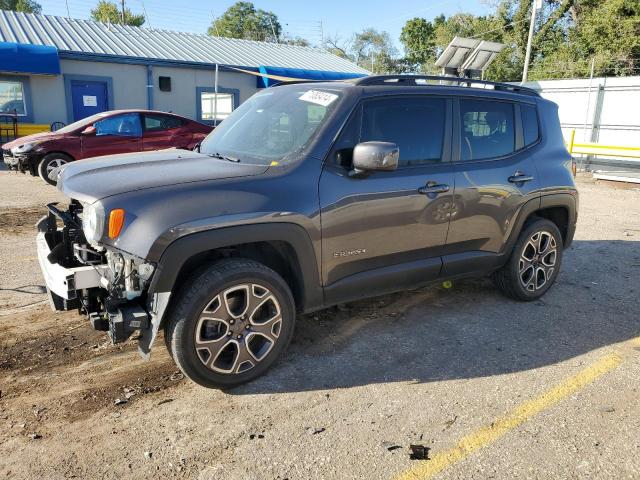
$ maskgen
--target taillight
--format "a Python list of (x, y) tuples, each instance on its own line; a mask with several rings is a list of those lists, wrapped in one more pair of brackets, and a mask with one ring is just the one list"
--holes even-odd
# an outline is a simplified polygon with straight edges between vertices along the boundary
[(122, 209), (115, 209), (110, 211), (109, 218), (108, 235), (110, 239), (114, 239), (120, 235), (124, 223), (125, 215), (125, 211)]

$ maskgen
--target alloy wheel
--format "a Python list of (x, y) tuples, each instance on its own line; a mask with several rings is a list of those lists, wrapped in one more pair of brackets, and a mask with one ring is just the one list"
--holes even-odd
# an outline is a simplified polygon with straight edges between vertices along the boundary
[(556, 268), (556, 263), (558, 251), (556, 241), (553, 235), (547, 231), (538, 231), (531, 235), (529, 239), (524, 246), (519, 261), (519, 279), (521, 284), (527, 291), (534, 292), (544, 287), (552, 278)]
[(277, 341), (281, 330), (282, 318), (280, 305), (274, 294), (265, 286), (255, 283), (247, 283), (235, 285), (213, 296), (199, 316), (195, 332), (195, 347), (198, 358), (208, 368), (217, 373), (230, 374), (239, 374), (252, 369), (268, 355)]
[(56, 158), (49, 161), (46, 166), (46, 172), (47, 178), (50, 178), (50, 174), (54, 169), (66, 164), (67, 163), (64, 159), (58, 158)]

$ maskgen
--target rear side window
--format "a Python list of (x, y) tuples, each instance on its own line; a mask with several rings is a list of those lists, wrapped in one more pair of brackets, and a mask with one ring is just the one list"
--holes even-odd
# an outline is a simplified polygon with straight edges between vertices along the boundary
[(162, 115), (145, 114), (144, 118), (145, 130), (150, 131), (167, 130), (181, 127), (184, 123), (181, 119), (172, 116)]
[(365, 103), (363, 109), (360, 142), (375, 141), (393, 142), (398, 145), (400, 154), (399, 165), (416, 165), (441, 161), (444, 135), (446, 111), (446, 100), (438, 98), (426, 98), (412, 97), (410, 98), (394, 98), (374, 100)]
[(514, 105), (508, 102), (503, 102), (479, 100), (460, 99), (461, 123), (461, 160), (479, 160), (500, 157), (515, 152)]
[(533, 144), (538, 140), (539, 134), (538, 119), (536, 107), (528, 105), (520, 105), (521, 116), (523, 128), (524, 144), (527, 146)]

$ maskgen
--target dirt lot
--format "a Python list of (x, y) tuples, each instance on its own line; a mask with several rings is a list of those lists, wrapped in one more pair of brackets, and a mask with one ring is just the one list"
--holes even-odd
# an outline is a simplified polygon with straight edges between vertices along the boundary
[[(506, 300), (485, 280), (458, 282), (451, 289), (433, 288), (383, 297), (299, 318), (295, 339), (285, 358), (268, 375), (246, 386), (225, 393), (192, 385), (177, 372), (160, 341), (148, 364), (138, 358), (134, 343), (113, 347), (74, 313), (54, 314), (45, 303), (34, 250), (32, 226), (46, 201), (64, 200), (56, 191), (35, 178), (0, 171), (0, 476), (7, 478), (196, 478), (200, 479), (419, 478), (640, 478), (640, 299), (640, 191), (580, 179), (581, 209), (576, 241), (567, 253), (557, 285), (540, 301), (528, 304)], [(409, 444), (426, 446), (428, 460), (410, 460)]]

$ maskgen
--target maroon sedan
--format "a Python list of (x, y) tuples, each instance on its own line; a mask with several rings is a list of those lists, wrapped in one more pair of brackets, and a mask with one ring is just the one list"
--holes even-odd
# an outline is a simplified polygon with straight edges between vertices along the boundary
[(143, 110), (117, 110), (97, 114), (78, 121), (56, 131), (36, 134), (22, 137), (2, 145), (3, 160), (10, 168), (38, 175), (51, 185), (56, 182), (48, 177), (53, 169), (71, 161), (106, 155), (164, 149), (173, 147), (191, 149), (203, 140), (213, 127), (169, 113)]

